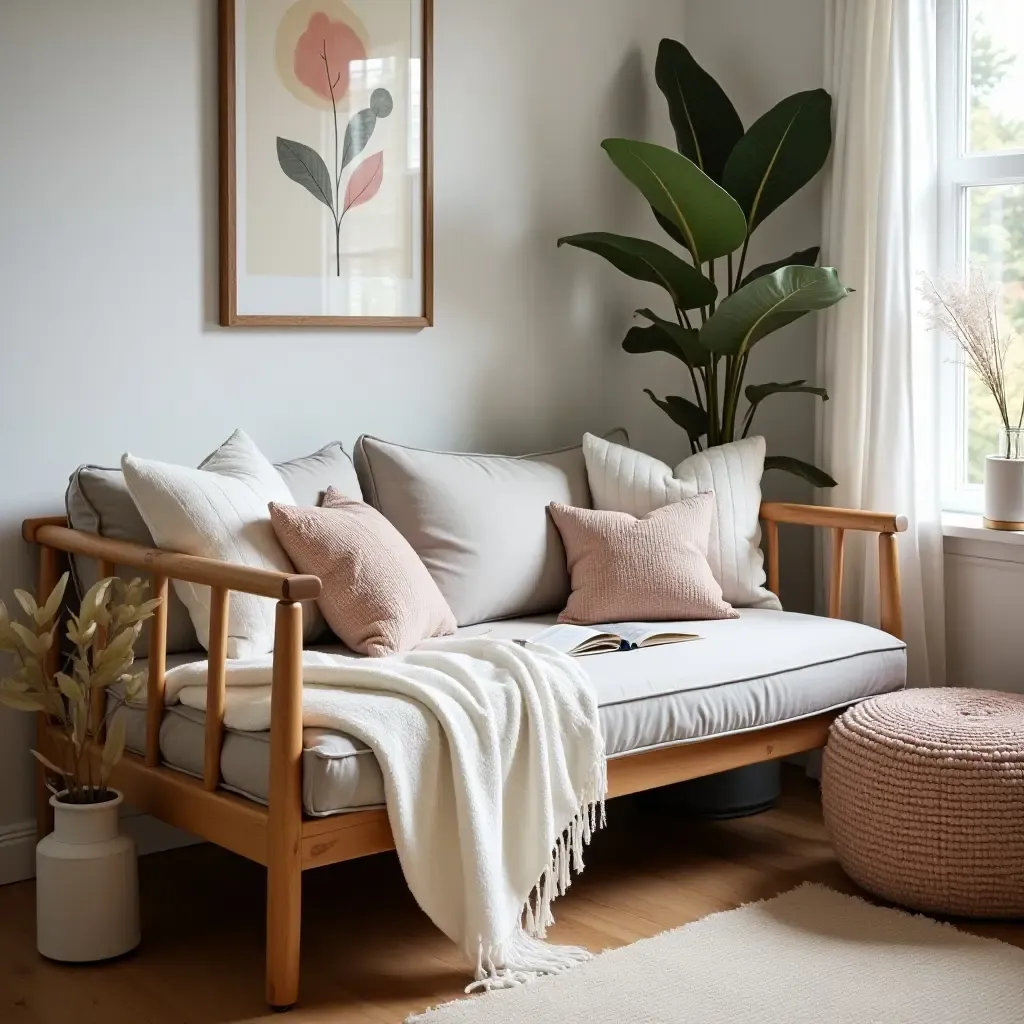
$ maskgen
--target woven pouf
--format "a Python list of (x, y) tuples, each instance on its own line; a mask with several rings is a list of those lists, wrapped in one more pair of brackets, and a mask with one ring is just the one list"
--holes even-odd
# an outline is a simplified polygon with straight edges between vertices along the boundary
[(866, 890), (890, 901), (919, 911), (979, 917), (1024, 917), (1024, 696), (990, 691), (951, 688), (907, 690), (870, 699), (849, 709), (833, 724), (823, 759), (822, 790), (825, 822), (840, 863), (849, 876)]

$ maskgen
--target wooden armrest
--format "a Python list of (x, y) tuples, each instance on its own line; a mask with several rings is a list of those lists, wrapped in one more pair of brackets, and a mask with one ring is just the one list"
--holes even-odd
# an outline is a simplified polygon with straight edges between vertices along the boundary
[(761, 505), (760, 517), (767, 522), (781, 523), (889, 534), (905, 532), (909, 526), (906, 516), (830, 507), (774, 502), (766, 502)]
[(778, 527), (779, 523), (828, 528), (832, 531), (832, 542), (828, 599), (828, 613), (830, 617), (839, 617), (841, 612), (845, 545), (845, 532), (849, 530), (878, 534), (880, 628), (901, 639), (903, 629), (900, 580), (895, 535), (908, 529), (906, 516), (838, 508), (766, 501), (760, 507), (760, 518), (764, 521), (767, 550), (767, 588), (779, 596), (779, 542)]
[(26, 540), (54, 549), (95, 558), (102, 562), (148, 571), (168, 578), (290, 602), (316, 599), (321, 593), (321, 581), (315, 576), (284, 573), (233, 564), (211, 559), (148, 548), (128, 542), (113, 540), (66, 527), (64, 518), (27, 520), (23, 525), (23, 535)]
[(30, 518), (24, 520), (22, 526), (22, 536), (25, 541), (29, 543), (37, 543), (37, 533), (39, 529), (45, 526), (54, 526), (67, 527), (69, 524), (66, 516), (51, 516), (49, 517)]
[[(164, 710), (169, 581), (174, 579), (210, 587), (207, 690), (202, 786), (211, 793), (221, 785), (221, 752), (226, 701), (226, 667), (230, 625), (229, 592), (240, 592), (276, 600), (271, 707), (269, 809), (269, 860), (300, 848), (302, 813), (301, 785), (303, 681), (303, 607), (299, 602), (318, 598), (322, 583), (316, 576), (282, 573), (151, 548), (70, 529), (64, 516), (25, 520), (22, 530), (24, 539), (41, 547), (37, 601), (43, 603), (58, 580), (57, 550), (98, 559), (102, 576), (112, 575), (117, 565), (152, 572), (155, 594), (162, 599), (152, 615), (148, 653), (145, 766), (157, 770), (161, 760), (159, 737)], [(96, 743), (102, 743), (104, 693), (97, 689), (92, 707), (93, 735)], [(49, 797), (41, 769), (38, 796), (44, 808)], [(48, 671), (56, 672), (58, 647), (53, 645), (48, 655)], [(100, 649), (107, 641), (102, 630), (95, 641)], [(45, 730), (45, 712), (38, 723)]]

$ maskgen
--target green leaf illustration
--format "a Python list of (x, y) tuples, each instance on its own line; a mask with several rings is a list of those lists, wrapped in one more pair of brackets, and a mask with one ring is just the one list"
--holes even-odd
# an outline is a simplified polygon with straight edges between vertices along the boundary
[(377, 119), (377, 115), (371, 108), (366, 108), (355, 114), (350, 120), (345, 132), (341, 165), (342, 171), (357, 156), (361, 153), (368, 143), (375, 129)]
[(369, 107), (359, 111), (351, 118), (345, 132), (341, 164), (342, 171), (364, 150), (374, 132), (378, 118), (387, 118), (393, 112), (394, 102), (389, 90), (380, 87), (373, 92)]
[(334, 213), (333, 187), (330, 174), (323, 160), (316, 151), (301, 143), (277, 137), (277, 152), (280, 165), (286, 175), (304, 187)]

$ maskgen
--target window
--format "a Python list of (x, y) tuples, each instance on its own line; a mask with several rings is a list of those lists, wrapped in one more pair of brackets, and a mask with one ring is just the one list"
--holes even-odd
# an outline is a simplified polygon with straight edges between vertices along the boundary
[[(939, 129), (941, 208), (940, 214), (941, 260), (945, 273), (964, 274), (969, 266), (981, 268), (1002, 293), (1002, 315), (1022, 340), (1009, 359), (1009, 390), (1019, 412), (1024, 394), (1024, 0), (940, 0), (939, 49)], [(944, 484), (947, 509), (979, 512), (985, 456), (996, 452), (1000, 423), (995, 404), (977, 381), (955, 362), (957, 352), (951, 341), (944, 371), (948, 414), (944, 418), (944, 449), (950, 453)]]

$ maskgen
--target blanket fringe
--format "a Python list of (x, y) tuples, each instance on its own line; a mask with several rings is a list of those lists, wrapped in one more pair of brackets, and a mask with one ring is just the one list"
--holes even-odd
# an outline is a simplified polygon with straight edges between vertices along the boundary
[(606, 826), (605, 803), (607, 783), (606, 766), (603, 757), (585, 787), (580, 806), (564, 831), (556, 837), (549, 865), (542, 873), (524, 906), (521, 919), (513, 935), (503, 942), (486, 947), (479, 937), (476, 960), (475, 981), (466, 988), (466, 993), (516, 987), (543, 976), (562, 973), (591, 958), (591, 954), (581, 947), (552, 945), (545, 942), (548, 927), (555, 923), (551, 907), (557, 897), (565, 894), (571, 883), (572, 874), (584, 870), (583, 851), (597, 831)]

